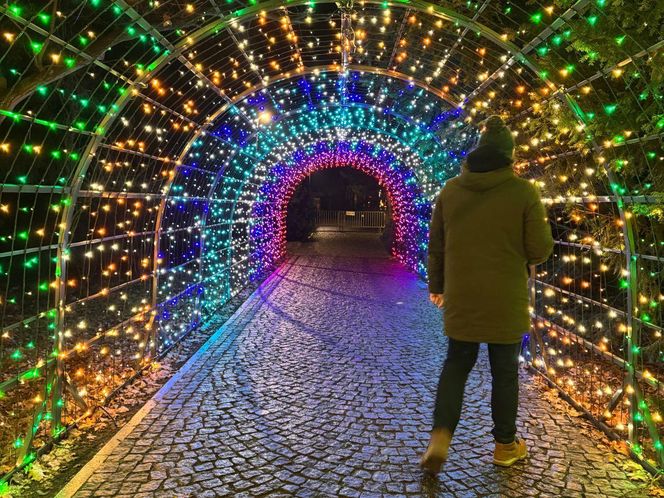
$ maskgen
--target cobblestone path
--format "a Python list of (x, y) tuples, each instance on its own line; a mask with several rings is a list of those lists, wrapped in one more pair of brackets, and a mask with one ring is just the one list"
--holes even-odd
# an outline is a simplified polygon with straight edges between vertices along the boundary
[(529, 443), (531, 454), (528, 462), (507, 470), (492, 466), (489, 404), (490, 378), (484, 350), (468, 382), (464, 418), (457, 431), (449, 460), (438, 480), (422, 477), (417, 461), (426, 444), (435, 387), (445, 349), (439, 313), (427, 300), (425, 285), (394, 262), (378, 256), (374, 243), (365, 236), (354, 241), (369, 248), (368, 257), (356, 257), (335, 249), (298, 250), (233, 317), (220, 336), (188, 371), (159, 399), (156, 406), (77, 492), (76, 496), (141, 497), (145, 496), (210, 497), (304, 496), (327, 497), (435, 496), (458, 497), (499, 496), (638, 496), (621, 465), (625, 460), (619, 454), (609, 459), (591, 438), (579, 432), (579, 426), (540, 397), (525, 373), (518, 430)]

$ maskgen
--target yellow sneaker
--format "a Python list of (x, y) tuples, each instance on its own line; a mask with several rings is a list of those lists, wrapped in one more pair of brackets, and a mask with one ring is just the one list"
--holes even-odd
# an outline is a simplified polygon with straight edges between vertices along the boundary
[(431, 438), (427, 449), (420, 461), (420, 465), (424, 471), (434, 474), (438, 474), (440, 471), (443, 464), (447, 460), (448, 450), (452, 436), (448, 429), (441, 428), (439, 429), (434, 429), (431, 433)]
[(525, 442), (521, 439), (517, 437), (514, 442), (508, 444), (504, 444), (496, 442), (495, 446), (493, 463), (497, 465), (505, 467), (509, 467), (518, 461), (525, 459), (527, 455), (527, 450)]

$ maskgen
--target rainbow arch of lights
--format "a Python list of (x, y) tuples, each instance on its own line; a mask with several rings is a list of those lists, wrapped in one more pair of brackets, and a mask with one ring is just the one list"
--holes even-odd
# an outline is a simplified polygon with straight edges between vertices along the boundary
[[(178, 168), (168, 187), (172, 194), (164, 206), (160, 220), (161, 231), (181, 233), (183, 227), (197, 227), (187, 236), (171, 237), (160, 244), (157, 260), (169, 259), (160, 264), (161, 283), (157, 289), (159, 308), (158, 322), (163, 324), (158, 346), (166, 350), (200, 322), (201, 316), (211, 313), (251, 280), (265, 274), (284, 254), (281, 230), (277, 227), (287, 195), (280, 197), (275, 209), (254, 208), (256, 203), (264, 202), (268, 184), (274, 201), (277, 192), (290, 192), (303, 178), (300, 169), (292, 166), (302, 162), (308, 175), (318, 168), (342, 164), (365, 171), (387, 187), (396, 211), (406, 213), (398, 227), (397, 243), (393, 249), (395, 255), (414, 271), (425, 274), (425, 249), (431, 201), (446, 179), (457, 174), (466, 149), (477, 139), (476, 131), (472, 127), (461, 129), (451, 118), (461, 113), (443, 105), (429, 128), (393, 110), (372, 108), (359, 102), (336, 105), (313, 106), (307, 99), (302, 106), (282, 115), (276, 115), (257, 132), (238, 139), (236, 129), (227, 122), (228, 116), (211, 126), (206, 138), (197, 138), (185, 155), (187, 164)], [(347, 152), (349, 159), (344, 161), (339, 153), (330, 155), (327, 164), (304, 159), (305, 155), (338, 148)], [(390, 79), (388, 83), (416, 97), (428, 97), (425, 93), (408, 83)], [(247, 98), (257, 116), (264, 111), (265, 96), (258, 94)], [(178, 196), (179, 192), (193, 192), (192, 183), (201, 183), (201, 174), (208, 178), (204, 190), (198, 191), (196, 196)], [(339, 78), (324, 74), (321, 81), (330, 86), (338, 86)], [(442, 136), (431, 132), (432, 127), (450, 130)], [(196, 277), (180, 280), (179, 276), (188, 272)], [(243, 147), (230, 149), (231, 138)], [(410, 207), (401, 200), (405, 195), (413, 203)], [(303, 84), (296, 80), (291, 82), (298, 88)], [(433, 114), (436, 108), (427, 100)], [(317, 152), (312, 146), (325, 146)], [(366, 152), (348, 149), (350, 145)]]
[(250, 236), (251, 258), (258, 272), (280, 260), (285, 254), (286, 232), (286, 210), (288, 203), (296, 188), (306, 177), (317, 171), (338, 167), (352, 167), (376, 178), (381, 186), (385, 187), (390, 204), (393, 208), (393, 216), (395, 227), (395, 242), (391, 252), (405, 265), (415, 271), (423, 272), (427, 238), (427, 224), (431, 214), (430, 204), (421, 191), (411, 165), (404, 164), (391, 152), (372, 143), (340, 141), (308, 144), (306, 148), (297, 150), (292, 156), (273, 165), (269, 169), (266, 180), (261, 187), (256, 200), (252, 203)]

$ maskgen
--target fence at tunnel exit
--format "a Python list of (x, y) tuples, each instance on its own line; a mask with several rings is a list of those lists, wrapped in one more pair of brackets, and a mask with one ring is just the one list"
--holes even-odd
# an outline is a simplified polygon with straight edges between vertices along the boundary
[(316, 212), (315, 223), (317, 229), (331, 231), (362, 230), (381, 230), (385, 228), (387, 212), (383, 211), (334, 211), (320, 210)]
[(0, 474), (3, 483), (15, 469), (29, 464), (80, 420), (96, 414), (118, 388), (215, 315), (215, 311), (251, 281), (259, 281), (281, 261), (285, 248), (285, 219), (288, 200), (304, 177), (319, 169), (350, 166), (373, 176), (388, 193), (395, 233), (392, 254), (411, 270), (424, 275), (428, 222), (434, 197), (446, 180), (458, 174), (486, 116), (500, 113), (514, 130), (517, 147), (516, 171), (540, 186), (556, 241), (553, 257), (539, 269), (534, 288), (534, 323), (526, 360), (608, 433), (625, 442), (635, 458), (654, 471), (664, 464), (662, 293), (664, 234), (664, 5), (640, 0), (629, 5), (611, 0), (508, 2), (500, 0), (424, 2), (278, 1), (223, 2), (208, 0), (145, 2), (102, 0), (70, 2), (22, 0), (1, 5), (0, 92)]

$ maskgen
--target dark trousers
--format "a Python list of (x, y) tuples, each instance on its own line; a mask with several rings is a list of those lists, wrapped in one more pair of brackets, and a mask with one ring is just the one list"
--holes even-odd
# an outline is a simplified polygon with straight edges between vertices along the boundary
[[(514, 441), (516, 430), (516, 421), (518, 402), (518, 360), (521, 342), (514, 344), (488, 344), (489, 355), (492, 377), (491, 407), (494, 427), (492, 433), (497, 442), (509, 444)], [(434, 415), (434, 428), (446, 428), (453, 434), (460, 418), (466, 380), (476, 361), (480, 344), (449, 339), (448, 350), (438, 385)]]

